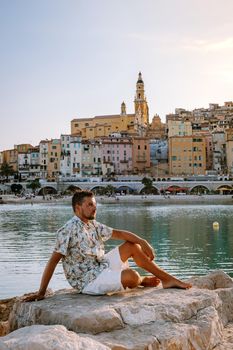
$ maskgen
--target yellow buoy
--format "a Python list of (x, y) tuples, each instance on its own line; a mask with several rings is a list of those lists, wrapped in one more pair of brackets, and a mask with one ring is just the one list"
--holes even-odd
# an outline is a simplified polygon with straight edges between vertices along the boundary
[(219, 229), (219, 224), (216, 220), (214, 223), (213, 221), (213, 228), (217, 230)]

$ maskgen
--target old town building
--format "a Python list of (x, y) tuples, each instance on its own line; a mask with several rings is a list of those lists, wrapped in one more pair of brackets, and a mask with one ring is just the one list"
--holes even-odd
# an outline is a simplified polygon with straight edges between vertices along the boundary
[(149, 139), (145, 137), (139, 137), (139, 136), (133, 138), (133, 157), (132, 155), (133, 163), (133, 172), (135, 173), (139, 173), (144, 174), (149, 173), (151, 169), (150, 166), (150, 146)]
[(61, 147), (61, 143), (60, 139), (53, 139), (48, 142), (48, 158), (47, 175), (47, 179), (53, 181), (57, 180), (59, 175), (60, 175), (60, 167)]
[(108, 137), (102, 138), (102, 148), (103, 170), (103, 175), (107, 175), (113, 172), (118, 175), (124, 175), (131, 174), (133, 169), (132, 153), (133, 149), (133, 141), (131, 137), (123, 136), (120, 134), (113, 134)]
[(226, 132), (225, 136), (226, 142), (226, 162), (228, 173), (232, 175), (233, 173), (233, 129), (228, 129)]
[(174, 136), (169, 138), (169, 171), (170, 175), (204, 175), (206, 170), (206, 146), (205, 137), (197, 135), (190, 136)]

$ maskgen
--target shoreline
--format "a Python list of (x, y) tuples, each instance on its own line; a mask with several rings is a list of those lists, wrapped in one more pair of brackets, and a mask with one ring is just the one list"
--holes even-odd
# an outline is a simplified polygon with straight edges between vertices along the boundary
[[(174, 204), (226, 204), (233, 205), (233, 195), (181, 195), (183, 196), (175, 195), (166, 196), (160, 195), (122, 195), (120, 196), (111, 197), (103, 196), (96, 196), (97, 203), (109, 204), (132, 203), (140, 203), (169, 204), (167, 205)], [(2, 201), (1, 205), (18, 204), (24, 205), (27, 204), (71, 204), (71, 200), (72, 196), (67, 196), (59, 198), (56, 198), (49, 196), (45, 199), (40, 196), (33, 198), (18, 198), (13, 195), (2, 195)]]

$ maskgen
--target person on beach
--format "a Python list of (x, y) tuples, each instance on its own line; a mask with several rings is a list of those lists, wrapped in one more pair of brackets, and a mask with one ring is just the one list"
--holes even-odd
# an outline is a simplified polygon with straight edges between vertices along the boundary
[[(39, 291), (35, 293), (31, 293), (24, 299), (27, 301), (42, 300), (45, 296), (47, 287), (57, 265), (62, 258), (63, 267), (66, 278), (72, 287), (80, 293), (96, 295), (101, 295), (125, 290), (127, 288), (134, 288), (138, 286), (156, 287), (161, 281), (163, 288), (176, 288), (187, 289), (191, 288), (191, 284), (182, 281), (172, 276), (163, 270), (154, 262), (155, 254), (153, 249), (147, 241), (141, 238), (132, 232), (114, 229), (96, 221), (96, 201), (94, 195), (91, 191), (79, 191), (74, 194), (72, 198), (72, 206), (75, 215), (62, 228), (58, 230), (57, 235), (55, 248), (44, 270), (42, 277)], [(104, 242), (111, 238), (126, 241), (105, 255), (104, 246)], [(133, 259), (137, 266), (152, 274), (148, 276), (140, 277), (139, 273), (129, 267), (128, 261), (129, 257)]]

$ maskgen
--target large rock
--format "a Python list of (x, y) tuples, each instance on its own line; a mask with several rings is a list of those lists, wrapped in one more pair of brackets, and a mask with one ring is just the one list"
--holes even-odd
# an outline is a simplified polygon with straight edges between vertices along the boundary
[(33, 326), (27, 327), (17, 330), (2, 338), (1, 337), (0, 349), (3, 350), (70, 350), (110, 350), (110, 348), (94, 340), (82, 337), (73, 332), (69, 331), (63, 326), (58, 325), (52, 326), (35, 325)]
[[(210, 350), (221, 344), (224, 326), (233, 320), (233, 284), (231, 278), (219, 270), (203, 278), (193, 280), (195, 286), (189, 290), (150, 288), (139, 288), (127, 293), (121, 293), (111, 296), (100, 296), (96, 297), (77, 294), (73, 289), (55, 293), (53, 296), (40, 301), (31, 303), (24, 303), (18, 302), (14, 307), (10, 319), (11, 330), (35, 324), (53, 325), (60, 324), (84, 337), (98, 341), (113, 349), (142, 350), (146, 349), (155, 350)], [(205, 286), (211, 289), (201, 289)]]
[(17, 299), (18, 298), (12, 298), (8, 299), (0, 300), (0, 336), (7, 335), (5, 334), (9, 333), (9, 323), (8, 321), (10, 313), (12, 310), (13, 306), (15, 303)]
[(233, 324), (231, 323), (229, 323), (223, 331), (223, 337), (222, 342), (213, 350), (232, 350), (233, 348)]

